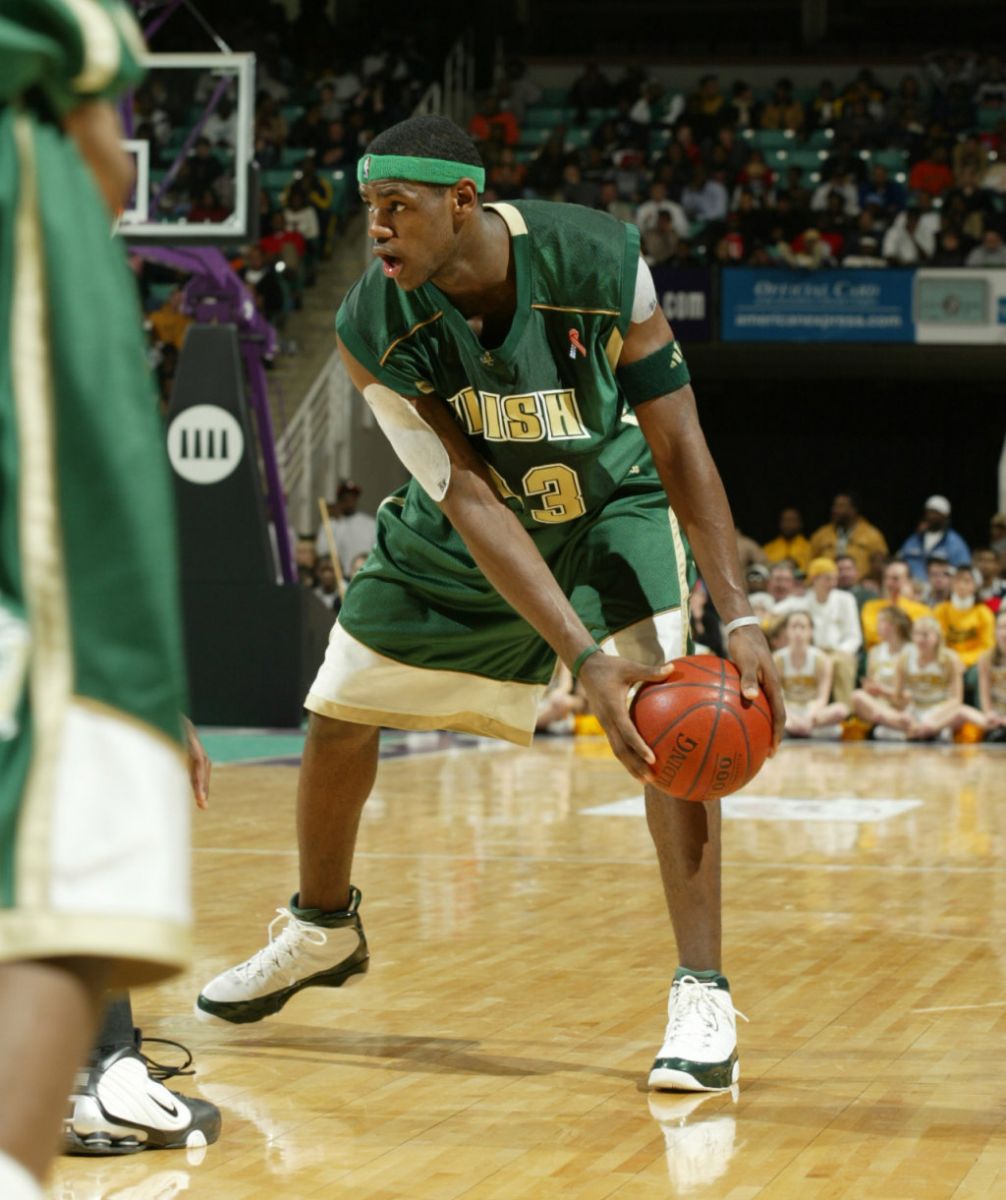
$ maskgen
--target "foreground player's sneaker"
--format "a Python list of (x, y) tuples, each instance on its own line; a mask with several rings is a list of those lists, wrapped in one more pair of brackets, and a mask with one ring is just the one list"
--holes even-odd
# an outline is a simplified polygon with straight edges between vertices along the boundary
[(727, 1089), (739, 1079), (740, 1071), (737, 1051), (735, 1014), (747, 1019), (733, 1008), (727, 980), (719, 974), (700, 979), (679, 968), (671, 987), (668, 1004), (668, 1022), (663, 1041), (649, 1076), (650, 1088), (689, 1091), (718, 1091)]
[[(351, 888), (350, 905), (345, 911), (331, 913), (297, 908), (298, 895), (292, 899), (290, 909), (281, 908), (269, 926), (269, 943), (245, 962), (220, 974), (205, 986), (197, 1001), (196, 1014), (204, 1018), (217, 1018), (234, 1023), (254, 1022), (279, 1011), (294, 994), (308, 986), (340, 987), (369, 969), (369, 952), (358, 911), (361, 895), (357, 888)], [(277, 934), (276, 928), (281, 922), (286, 923)]]
[(145, 1059), (133, 1047), (123, 1047), (106, 1055), (78, 1072), (64, 1122), (64, 1152), (69, 1154), (102, 1155), (130, 1154), (149, 1149), (170, 1149), (204, 1147), (216, 1141), (219, 1135), (221, 1119), (219, 1110), (210, 1103), (170, 1091), (149, 1074)]

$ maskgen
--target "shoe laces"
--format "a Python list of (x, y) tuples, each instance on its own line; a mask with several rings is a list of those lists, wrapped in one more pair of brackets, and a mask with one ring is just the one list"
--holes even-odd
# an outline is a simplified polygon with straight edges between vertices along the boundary
[(741, 1012), (733, 1007), (729, 992), (717, 987), (713, 981), (701, 981), (693, 976), (687, 975), (675, 981), (671, 989), (668, 1006), (668, 1022), (665, 1034), (665, 1041), (671, 1041), (683, 1032), (701, 1035), (706, 1040), (719, 1030), (724, 1011), (717, 999), (721, 996), (725, 996), (731, 1013), (748, 1023), (748, 1018)]
[[(268, 926), (269, 944), (235, 969), (245, 978), (262, 978), (280, 966), (294, 961), (298, 951), (305, 942), (321, 947), (327, 943), (327, 933), (323, 929), (300, 920), (286, 907), (275, 910), (277, 914)], [(276, 928), (281, 921), (287, 922), (285, 926), (277, 935)]]
[[(197, 1072), (193, 1066), (193, 1056), (190, 1050), (182, 1044), (169, 1039), (151, 1037), (143, 1038), (142, 1031), (136, 1030), (136, 1052), (143, 1062), (150, 1078), (161, 1083), (180, 1076), (192, 1076)], [(185, 1055), (185, 1061), (179, 1066), (160, 1063), (143, 1052), (142, 1046), (150, 1043), (173, 1047)]]

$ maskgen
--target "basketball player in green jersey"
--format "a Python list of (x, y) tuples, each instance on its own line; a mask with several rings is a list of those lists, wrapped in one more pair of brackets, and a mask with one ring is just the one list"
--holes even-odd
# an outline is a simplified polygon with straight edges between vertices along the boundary
[(185, 965), (188, 947), (188, 798), (181, 721), (184, 688), (169, 480), (132, 277), (120, 243), (110, 237), (113, 215), (128, 195), (131, 172), (112, 99), (139, 78), (142, 40), (129, 9), (117, 0), (0, 0), (0, 993), (0, 1195), (5, 1200), (34, 1200), (57, 1141), (74, 1074), (95, 1034), (103, 990), (167, 977)]
[(681, 963), (672, 982), (667, 1032), (650, 1076), (650, 1086), (704, 1091), (727, 1088), (739, 1077), (733, 1004), (720, 961), (720, 815), (717, 806), (675, 801), (659, 791), (650, 772), (653, 759), (628, 717), (626, 696), (633, 683), (665, 677), (667, 660), (688, 652), (689, 543), (712, 598), (727, 624), (729, 650), (750, 697), (764, 684), (780, 734), (784, 709), (768, 646), (747, 603), (727, 500), (700, 429), (683, 355), (659, 308), (634, 227), (578, 206), (529, 201), (481, 206), (484, 171), (472, 141), (444, 117), (411, 117), (375, 138), (357, 173), (376, 260), (350, 292), (338, 313), (337, 332), (346, 369), (414, 478), (380, 508), (376, 548), (351, 584), (325, 660), (306, 702), (312, 715), (299, 786), (300, 890), (285, 911), (286, 927), (266, 948), (205, 986), (197, 1010), (232, 1022), (258, 1021), (306, 985), (337, 986), (367, 969), (368, 955), (350, 872), (360, 813), (375, 778), (379, 725), (411, 729), (449, 728), (530, 742), (538, 699), (558, 655), (578, 677), (616, 755), (645, 786), (648, 821), (657, 851)]

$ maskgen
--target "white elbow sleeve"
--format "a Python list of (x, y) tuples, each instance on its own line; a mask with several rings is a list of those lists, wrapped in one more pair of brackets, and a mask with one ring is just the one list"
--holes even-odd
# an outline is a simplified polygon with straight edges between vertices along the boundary
[(364, 389), (363, 395), (377, 422), (403, 464), (432, 499), (439, 504), (447, 493), (451, 473), (449, 456), (439, 437), (409, 401), (388, 387), (373, 382)]
[(631, 316), (631, 323), (636, 324), (646, 322), (657, 308), (657, 298), (654, 281), (649, 267), (644, 260), (640, 257), (637, 267), (634, 298)]

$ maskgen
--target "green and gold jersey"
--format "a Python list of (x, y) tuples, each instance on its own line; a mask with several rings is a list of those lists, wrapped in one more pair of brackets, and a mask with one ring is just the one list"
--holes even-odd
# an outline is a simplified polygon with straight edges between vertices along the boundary
[(434, 393), (448, 403), (461, 427), (489, 465), (501, 494), (532, 533), (598, 511), (628, 475), (654, 472), (646, 443), (619, 390), (614, 371), (631, 317), (639, 253), (638, 231), (607, 214), (576, 205), (537, 201), (486, 205), (505, 220), (511, 235), (516, 276), (517, 308), (503, 345), (490, 349), (482, 344), (462, 314), (432, 282), (407, 293), (385, 276), (376, 260), (348, 294), (336, 317), (339, 336), (356, 359), (385, 385), (408, 397)]
[(120, 0), (0, 0), (0, 103), (18, 100), (31, 90), (42, 94), (55, 114), (60, 117), (85, 99), (110, 99), (143, 77), (140, 59), (145, 49), (139, 28), (128, 6)]

